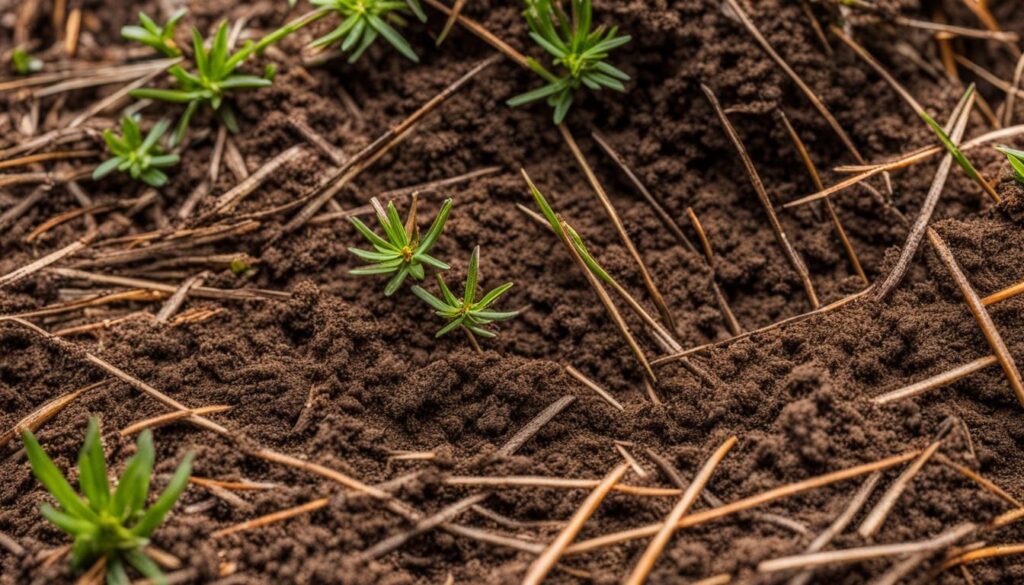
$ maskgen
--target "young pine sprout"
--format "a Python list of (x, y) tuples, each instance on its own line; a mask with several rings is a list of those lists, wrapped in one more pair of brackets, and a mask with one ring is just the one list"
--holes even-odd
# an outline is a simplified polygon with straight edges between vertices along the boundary
[[(178, 64), (170, 68), (169, 72), (176, 80), (178, 87), (170, 90), (147, 88), (132, 90), (131, 95), (136, 98), (151, 99), (175, 103), (187, 104), (185, 111), (179, 120), (172, 141), (173, 146), (179, 144), (193, 116), (201, 105), (206, 104), (215, 112), (222, 123), (233, 133), (239, 131), (234, 112), (226, 98), (236, 90), (266, 87), (272, 84), (275, 69), (269, 65), (262, 76), (235, 73), (236, 69), (252, 54), (266, 47), (268, 43), (266, 38), (257, 43), (247, 43), (243, 49), (229, 54), (228, 45), (228, 28), (226, 22), (222, 22), (214, 36), (212, 45), (208, 50), (198, 30), (193, 28), (192, 32), (196, 73), (192, 74)], [(278, 40), (282, 35), (275, 34), (273, 40)]]
[(514, 283), (508, 282), (490, 291), (478, 300), (477, 293), (480, 248), (478, 245), (472, 253), (469, 264), (463, 298), (458, 298), (450, 291), (440, 273), (436, 276), (443, 301), (419, 286), (413, 286), (411, 291), (436, 310), (436, 314), (450, 321), (435, 334), (437, 338), (461, 326), (474, 335), (487, 338), (494, 338), (497, 334), (483, 327), (495, 321), (507, 320), (518, 315), (519, 311), (502, 312), (490, 310), (489, 307), (502, 295), (512, 287)]
[(343, 19), (340, 25), (331, 32), (311, 43), (312, 47), (324, 47), (340, 41), (340, 50), (346, 52), (355, 49), (348, 58), (349, 63), (354, 63), (379, 36), (389, 43), (403, 55), (414, 62), (419, 62), (419, 58), (405, 39), (388, 21), (403, 27), (406, 23), (401, 13), (410, 12), (422, 22), (426, 22), (426, 16), (418, 0), (311, 0), (312, 4), (326, 10), (337, 12)]
[(415, 205), (407, 222), (403, 224), (393, 203), (389, 202), (386, 210), (374, 197), (371, 202), (376, 212), (378, 222), (384, 230), (387, 239), (381, 238), (355, 216), (350, 219), (356, 228), (373, 246), (376, 251), (368, 251), (356, 248), (348, 248), (352, 254), (371, 263), (367, 266), (351, 270), (351, 274), (362, 275), (393, 274), (385, 289), (385, 295), (390, 296), (397, 290), (409, 275), (420, 281), (425, 276), (424, 264), (440, 270), (449, 270), (449, 265), (427, 254), (436, 242), (442, 231), (452, 205), (452, 199), (447, 199), (424, 237), (420, 239), (415, 219)]
[(19, 75), (26, 75), (40, 71), (43, 67), (43, 61), (38, 58), (32, 56), (24, 50), (20, 48), (15, 48), (11, 54), (11, 67), (14, 72)]
[(601, 26), (591, 31), (592, 0), (571, 0), (571, 20), (553, 0), (526, 0), (525, 16), (534, 41), (554, 57), (553, 64), (561, 68), (564, 72), (559, 76), (552, 73), (534, 59), (529, 59), (529, 67), (549, 83), (545, 86), (512, 98), (506, 103), (513, 107), (544, 99), (554, 108), (554, 121), (557, 125), (563, 121), (573, 101), (574, 92), (582, 85), (594, 90), (609, 88), (620, 92), (626, 90), (622, 82), (629, 80), (629, 76), (605, 61), (610, 51), (629, 42), (632, 37), (618, 35), (616, 26), (608, 30)]
[(179, 156), (175, 154), (165, 154), (157, 143), (169, 127), (169, 121), (160, 120), (143, 139), (138, 122), (126, 115), (122, 120), (123, 136), (118, 136), (108, 129), (104, 131), (103, 138), (114, 157), (100, 164), (92, 174), (93, 179), (101, 179), (115, 170), (129, 173), (133, 179), (140, 179), (151, 186), (160, 187), (167, 183), (167, 175), (160, 169), (172, 166), (179, 162)]
[(1024, 185), (1024, 151), (1003, 146), (996, 146), (996, 150), (1005, 155), (1014, 171), (1015, 179), (1019, 184)]
[(151, 431), (142, 431), (137, 442), (137, 453), (130, 458), (115, 489), (111, 493), (97, 418), (89, 420), (85, 441), (78, 458), (80, 497), (41, 447), (33, 434), (26, 429), (21, 435), (34, 474), (56, 500), (59, 508), (44, 503), (41, 507), (41, 515), (74, 538), (71, 553), (72, 567), (77, 570), (101, 557), (106, 557), (107, 584), (126, 585), (130, 583), (125, 564), (130, 565), (153, 582), (162, 584), (166, 580), (156, 563), (143, 552), (151, 533), (163, 520), (187, 486), (194, 454), (188, 453), (173, 475), (164, 491), (149, 508), (145, 508), (155, 456)]
[(152, 48), (166, 57), (179, 57), (182, 53), (173, 38), (176, 27), (187, 13), (186, 9), (182, 8), (174, 12), (163, 27), (158, 26), (150, 17), (143, 12), (139, 13), (140, 26), (132, 25), (123, 26), (121, 30), (121, 36), (126, 39), (135, 41)]

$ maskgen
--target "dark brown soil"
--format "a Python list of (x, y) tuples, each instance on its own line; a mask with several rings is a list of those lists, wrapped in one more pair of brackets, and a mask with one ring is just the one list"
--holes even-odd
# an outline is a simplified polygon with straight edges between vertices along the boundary
[[(917, 398), (877, 407), (869, 398), (992, 353), (957, 287), (926, 244), (899, 289), (882, 304), (865, 297), (840, 309), (694, 354), (693, 359), (713, 380), (703, 384), (679, 365), (657, 367), (660, 407), (649, 402), (638, 364), (562, 246), (515, 207), (533, 204), (517, 171), (524, 167), (613, 275), (646, 303), (641, 277), (542, 105), (510, 110), (503, 101), (538, 82), (506, 59), (474, 79), (338, 197), (343, 208), (365, 204), (373, 194), (500, 164), (500, 173), (423, 195), (421, 224), (447, 195), (456, 203), (435, 255), (454, 265), (449, 283), (462, 278), (472, 247), (482, 246), (483, 286), (516, 281), (502, 307), (526, 309), (477, 355), (460, 335), (432, 336), (442, 323), (407, 290), (385, 300), (381, 281), (348, 275), (359, 234), (344, 220), (307, 227), (264, 246), (289, 215), (270, 215), (255, 232), (173, 255), (250, 254), (255, 270), (241, 277), (219, 264), (206, 284), (222, 288), (256, 287), (290, 291), (290, 301), (188, 300), (182, 309), (223, 308), (208, 321), (172, 326), (137, 317), (69, 340), (190, 406), (229, 404), (234, 409), (213, 418), (260, 445), (322, 463), (373, 485), (416, 470), (423, 474), (395, 495), (429, 514), (475, 492), (443, 484), (447, 475), (599, 478), (621, 461), (613, 441), (627, 441), (651, 477), (626, 476), (630, 485), (671, 486), (643, 449), (658, 452), (689, 478), (728, 435), (740, 439), (708, 485), (726, 503), (790, 482), (925, 447), (948, 416), (959, 417), (971, 434), (953, 433), (941, 450), (1017, 496), (1024, 496), (1022, 408), (998, 366)], [(690, 206), (700, 216), (715, 252), (718, 282), (745, 331), (806, 312), (809, 304), (700, 85), (709, 84), (727, 109), (776, 205), (815, 190), (774, 109), (785, 109), (830, 185), (844, 176), (827, 169), (855, 162), (807, 99), (716, 0), (610, 2), (596, 0), (595, 13), (634, 37), (612, 60), (633, 77), (628, 94), (589, 94), (572, 108), (568, 124), (603, 182), (678, 322), (677, 337), (686, 348), (730, 337), (697, 254), (682, 247), (588, 134), (598, 128), (694, 239), (684, 212)], [(237, 492), (246, 505), (232, 505), (193, 484), (153, 542), (181, 559), (196, 583), (445, 583), (517, 583), (533, 556), (431, 530), (377, 561), (357, 563), (355, 555), (410, 524), (367, 499), (344, 499), (337, 483), (251, 458), (217, 436), (179, 422), (156, 430), (159, 486), (187, 450), (197, 451), (196, 476), (279, 483), (273, 491)], [(493, 51), (458, 26), (439, 50), (432, 43), (445, 18), (431, 11), (428, 26), (412, 26), (407, 35), (424, 62), (414, 67), (379, 42), (354, 66), (338, 60), (304, 70), (298, 55), (302, 44), (329, 27), (326, 21), (298, 34), (263, 59), (283, 58), (274, 87), (240, 96), (238, 145), (250, 172), (302, 139), (287, 122), (295, 116), (351, 156)], [(762, 32), (828, 105), (868, 160), (881, 160), (934, 142), (931, 132), (880, 78), (832, 37), (834, 56), (825, 53), (798, 0), (744, 2)], [(680, 583), (729, 572), (736, 582), (755, 582), (761, 560), (798, 553), (843, 510), (861, 482), (854, 479), (764, 507), (806, 526), (804, 536), (743, 515), (679, 532), (663, 552), (648, 583)], [(1024, 194), (999, 153), (980, 147), (970, 157), (1005, 199), (998, 208), (954, 166), (933, 223), (982, 297), (1024, 280)], [(77, 354), (9, 322), (0, 324), (0, 434), (50, 399), (105, 377)], [(0, 584), (70, 581), (65, 562), (42, 568), (42, 554), (68, 541), (36, 511), (47, 498), (15, 442), (0, 454), (0, 530), (27, 550), (21, 558), (0, 547)], [(872, 544), (923, 540), (963, 521), (984, 523), (1009, 507), (947, 467), (932, 461), (915, 477)], [(88, 415), (102, 417), (108, 458), (117, 472), (134, 445), (115, 431), (167, 408), (120, 382), (83, 395), (40, 430), (40, 439), (61, 469), (73, 469)], [(939, 120), (948, 117), (964, 86), (931, 77), (895, 49), (898, 40), (940, 64), (936, 41), (924, 32), (854, 19), (856, 35)], [(829, 304), (863, 289), (828, 222), (810, 206), (779, 212), (788, 234), (806, 261), (821, 300)], [(850, 189), (832, 198), (871, 281), (891, 270), (908, 229), (864, 189)], [(83, 220), (66, 222), (30, 244), (22, 239), (39, 224), (79, 205), (60, 185), (0, 235), (0, 275), (82, 237)], [(155, 206), (133, 218), (127, 234), (164, 228), (207, 172), (214, 142), (207, 137), (187, 150)], [(587, 495), (585, 491), (522, 488), (495, 491), (482, 506), (523, 522), (568, 519)], [(675, 500), (612, 494), (586, 525), (580, 540), (662, 520)], [(328, 161), (288, 165), (239, 206), (239, 214), (267, 209), (302, 197), (330, 171)], [(186, 23), (209, 31), (220, 19), (246, 17), (252, 28), (266, 31), (287, 19), (286, 2), (192, 2)], [(59, 302), (79, 283), (42, 272), (0, 292), (0, 314), (11, 315)], [(620, 582), (647, 543), (640, 539), (560, 562), (599, 583)], [(518, 3), (473, 0), (465, 11), (518, 49), (532, 53)], [(88, 32), (81, 57), (97, 59), (136, 10), (120, 2), (82, 2), (103, 25)], [(878, 1), (887, 14), (932, 21), (941, 10), (953, 24), (982, 27), (963, 2)], [(913, 219), (938, 164), (935, 160), (894, 173), (895, 205)], [(336, 497), (328, 507), (269, 527), (214, 540), (217, 529), (326, 496)], [(511, 458), (494, 452), (547, 405), (568, 393), (578, 398)], [(1004, 79), (1012, 79), (1015, 58), (1004, 46), (960, 38), (956, 50)], [(1024, 357), (1024, 298), (989, 307), (1012, 356)], [(50, 330), (115, 318), (159, 305), (123, 303), (34, 322)], [(977, 584), (1024, 581), (1024, 562), (1013, 556), (970, 566)], [(821, 570), (822, 583), (865, 583), (890, 568), (893, 558)], [(142, 187), (117, 177), (81, 183), (98, 204), (138, 195)], [(467, 511), (459, 522), (545, 544), (557, 533), (552, 527), (511, 529)], [(8, 110), (0, 115), (0, 149), (26, 139), (14, 133), (28, 104), (2, 93)], [(181, 282), (196, 266), (156, 275), (152, 260), (89, 270)], [(607, 389), (626, 407), (621, 413), (563, 372), (570, 363)], [(990, 6), (1002, 27), (1024, 34), (1024, 11), (1016, 0)], [(49, 1), (41, 0), (31, 34), (52, 44)], [(63, 110), (71, 117), (110, 89), (69, 94)], [(225, 167), (195, 216), (238, 182)], [(1013, 526), (984, 537), (991, 544), (1019, 542), (1024, 531)], [(834, 549), (869, 545), (852, 528), (834, 540)], [(20, 187), (0, 192), (0, 213), (32, 190)], [(432, 461), (391, 460), (398, 450), (434, 451)], [(811, 9), (824, 24), (835, 16), (833, 2), (812, 2)], [(0, 21), (0, 54), (14, 42), (6, 11)], [(649, 356), (659, 355), (636, 319), (626, 316)], [(981, 81), (980, 92), (995, 108), (1004, 94)], [(926, 583), (939, 555), (905, 581)], [(968, 137), (991, 129), (985, 116), (974, 114)], [(68, 266), (97, 257), (96, 247), (62, 263)], [(341, 89), (353, 96), (361, 117), (344, 108)], [(587, 580), (555, 570), (550, 583)], [(938, 582), (962, 583), (960, 571), (947, 571)], [(179, 111), (151, 105), (146, 116)]]

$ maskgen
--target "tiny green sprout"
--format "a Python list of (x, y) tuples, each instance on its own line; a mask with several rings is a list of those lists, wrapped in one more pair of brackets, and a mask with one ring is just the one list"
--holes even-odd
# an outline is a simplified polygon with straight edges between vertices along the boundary
[(402, 13), (410, 12), (422, 22), (426, 22), (426, 16), (418, 0), (311, 0), (312, 4), (326, 10), (337, 12), (342, 18), (341, 24), (331, 32), (317, 39), (310, 44), (314, 47), (324, 47), (340, 41), (340, 49), (344, 52), (352, 51), (347, 61), (354, 63), (378, 37), (382, 37), (404, 56), (414, 62), (419, 62), (419, 58), (405, 39), (388, 21), (401, 27), (407, 23)]
[[(168, 71), (177, 81), (177, 89), (162, 89), (144, 88), (133, 90), (130, 95), (137, 98), (152, 99), (174, 103), (187, 104), (186, 109), (179, 120), (173, 136), (172, 146), (180, 143), (194, 114), (201, 105), (206, 104), (215, 112), (222, 123), (233, 133), (239, 130), (233, 109), (225, 98), (237, 90), (267, 87), (271, 85), (274, 71), (269, 69), (261, 76), (234, 73), (236, 69), (250, 56), (270, 44), (266, 38), (257, 43), (250, 42), (242, 49), (230, 54), (228, 47), (228, 27), (226, 22), (222, 22), (214, 36), (211, 47), (207, 49), (199, 31), (193, 27), (192, 33), (196, 74), (191, 73), (179, 65), (172, 66)], [(285, 35), (275, 31), (272, 35), (274, 42)]]
[(98, 419), (93, 418), (89, 421), (84, 444), (78, 457), (80, 497), (42, 448), (33, 434), (27, 430), (22, 431), (22, 439), (34, 475), (57, 501), (59, 509), (45, 503), (41, 507), (41, 515), (74, 538), (71, 553), (72, 567), (77, 570), (86, 564), (105, 555), (108, 584), (120, 585), (130, 583), (124, 564), (130, 565), (154, 583), (167, 583), (156, 563), (143, 552), (151, 534), (161, 523), (188, 485), (194, 453), (187, 454), (173, 475), (164, 491), (149, 508), (145, 509), (155, 457), (151, 430), (144, 430), (138, 437), (136, 454), (129, 459), (113, 493), (107, 477), (107, 469), (101, 443)]
[(449, 323), (436, 332), (435, 336), (439, 337), (461, 326), (474, 335), (486, 338), (493, 338), (497, 334), (483, 327), (493, 322), (507, 320), (519, 315), (519, 311), (502, 312), (490, 310), (491, 305), (515, 284), (511, 282), (507, 282), (485, 294), (482, 298), (477, 298), (478, 273), (480, 249), (478, 245), (472, 253), (469, 264), (463, 298), (459, 299), (451, 292), (440, 273), (436, 276), (443, 301), (419, 286), (412, 286), (413, 293), (435, 309), (436, 314), (447, 319)]
[(160, 187), (167, 183), (168, 176), (160, 169), (176, 165), (180, 157), (176, 154), (165, 154), (157, 142), (169, 128), (168, 120), (160, 120), (143, 139), (138, 123), (131, 116), (125, 116), (122, 120), (123, 136), (118, 136), (110, 129), (104, 130), (103, 137), (109, 150), (115, 156), (96, 167), (92, 175), (93, 179), (101, 179), (115, 170), (129, 173), (133, 179), (140, 179), (151, 186)]
[(554, 57), (553, 64), (562, 68), (565, 72), (560, 76), (552, 73), (531, 57), (528, 62), (530, 68), (547, 81), (547, 85), (512, 98), (507, 102), (509, 106), (515, 107), (543, 99), (554, 109), (554, 121), (557, 125), (563, 121), (573, 101), (575, 92), (582, 84), (594, 91), (606, 88), (625, 92), (623, 81), (628, 81), (630, 76), (605, 61), (610, 51), (629, 42), (632, 38), (627, 35), (618, 35), (616, 26), (606, 30), (603, 25), (591, 31), (592, 17), (591, 0), (571, 0), (571, 20), (553, 0), (526, 0), (525, 16), (534, 41)]
[(251, 265), (244, 257), (236, 257), (231, 260), (229, 264), (229, 268), (232, 273), (237, 276), (245, 275), (253, 269)]
[(40, 71), (43, 67), (43, 61), (30, 55), (24, 50), (20, 48), (15, 48), (11, 54), (11, 66), (14, 72), (19, 75), (26, 75)]
[(1024, 151), (1004, 146), (995, 146), (996, 150), (1005, 155), (1014, 171), (1014, 178), (1019, 184), (1024, 185)]
[(373, 245), (375, 251), (368, 251), (356, 248), (348, 248), (352, 254), (371, 263), (367, 266), (351, 270), (352, 274), (361, 275), (394, 274), (385, 287), (385, 296), (391, 296), (401, 285), (410, 274), (417, 280), (423, 280), (425, 273), (424, 264), (440, 270), (449, 270), (449, 265), (427, 254), (436, 242), (442, 231), (452, 206), (452, 199), (445, 200), (438, 214), (424, 237), (420, 239), (415, 220), (415, 212), (411, 213), (406, 223), (403, 224), (393, 203), (389, 202), (386, 210), (374, 197), (371, 202), (375, 210), (378, 221), (385, 232), (387, 239), (381, 238), (355, 216), (350, 219), (355, 228)]
[(174, 33), (177, 26), (187, 13), (186, 9), (182, 8), (174, 12), (163, 27), (159, 26), (147, 15), (143, 12), (139, 12), (139, 21), (141, 26), (133, 25), (122, 26), (121, 35), (125, 39), (135, 41), (148, 46), (167, 57), (177, 57), (183, 54), (174, 40)]
[[(942, 126), (924, 110), (920, 110), (919, 114), (938, 137), (940, 141), (953, 158), (971, 179), (981, 183), (985, 182), (973, 165), (951, 138)], [(961, 101), (968, 99), (974, 91), (975, 86), (971, 83)]]

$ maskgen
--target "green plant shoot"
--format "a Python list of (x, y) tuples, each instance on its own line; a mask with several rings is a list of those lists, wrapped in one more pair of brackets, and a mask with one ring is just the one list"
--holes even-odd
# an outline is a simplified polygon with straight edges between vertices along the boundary
[(381, 37), (407, 58), (414, 62), (419, 62), (419, 58), (405, 39), (388, 21), (400, 27), (405, 26), (406, 21), (402, 14), (411, 12), (422, 22), (426, 22), (426, 16), (418, 0), (310, 0), (313, 5), (338, 13), (342, 21), (334, 30), (310, 43), (314, 47), (323, 47), (340, 42), (340, 51), (351, 52), (348, 61), (353, 64), (377, 38)]
[[(984, 181), (973, 165), (953, 141), (942, 126), (924, 110), (920, 110), (919, 114), (930, 127), (953, 158), (971, 179), (980, 183)], [(975, 90), (974, 84), (971, 84), (966, 91), (962, 100), (968, 99)]]
[(84, 444), (78, 458), (80, 495), (77, 494), (29, 430), (22, 431), (22, 439), (33, 473), (58, 503), (58, 509), (46, 503), (41, 506), (41, 515), (74, 538), (71, 553), (72, 565), (76, 570), (105, 555), (107, 563), (107, 583), (113, 585), (126, 585), (130, 583), (126, 570), (128, 564), (153, 582), (165, 584), (166, 580), (158, 565), (143, 552), (151, 534), (161, 523), (188, 485), (194, 453), (187, 454), (173, 475), (164, 491), (149, 508), (145, 508), (155, 457), (151, 430), (142, 431), (137, 442), (137, 453), (129, 459), (115, 489), (111, 491), (104, 454), (101, 445), (98, 419), (93, 418), (89, 421)]
[(131, 91), (132, 97), (186, 104), (186, 108), (178, 122), (173, 137), (172, 146), (180, 143), (192, 118), (200, 106), (206, 104), (214, 111), (221, 122), (233, 133), (238, 131), (238, 124), (233, 110), (226, 98), (236, 91), (270, 86), (276, 70), (269, 65), (262, 76), (236, 73), (236, 69), (251, 55), (285, 35), (279, 31), (288, 31), (290, 27), (285, 27), (256, 43), (248, 42), (244, 48), (229, 54), (227, 22), (222, 22), (214, 36), (211, 46), (208, 50), (198, 30), (193, 28), (192, 33), (196, 73), (192, 73), (179, 65), (172, 66), (169, 71), (176, 81), (178, 87), (174, 89), (141, 88)]
[(1019, 184), (1024, 185), (1024, 151), (1003, 146), (995, 146), (996, 150), (1005, 155), (1014, 171), (1014, 178)]
[(11, 66), (14, 72), (19, 75), (26, 75), (40, 71), (43, 67), (43, 61), (30, 55), (24, 50), (20, 48), (15, 48), (11, 54)]
[(612, 50), (630, 42), (631, 36), (617, 34), (616, 26), (606, 30), (603, 26), (592, 30), (592, 11), (591, 0), (571, 0), (571, 18), (552, 0), (526, 0), (525, 16), (530, 30), (530, 36), (541, 48), (554, 57), (552, 63), (563, 71), (561, 75), (553, 74), (531, 57), (528, 62), (530, 68), (547, 81), (547, 85), (512, 98), (507, 102), (509, 106), (515, 107), (543, 99), (554, 109), (554, 121), (557, 125), (563, 121), (573, 102), (575, 92), (583, 85), (595, 91), (607, 88), (622, 92), (625, 88), (622, 82), (630, 80), (628, 75), (605, 61)]
[(470, 334), (486, 338), (494, 338), (497, 334), (484, 327), (496, 321), (508, 320), (518, 315), (518, 311), (503, 312), (490, 310), (490, 306), (502, 295), (513, 287), (514, 283), (508, 282), (490, 291), (478, 299), (477, 291), (478, 285), (480, 249), (477, 245), (472, 253), (469, 264), (463, 298), (456, 297), (447, 286), (441, 274), (435, 275), (443, 298), (440, 299), (419, 286), (412, 286), (413, 293), (433, 308), (436, 314), (448, 320), (448, 324), (436, 332), (435, 336), (439, 337), (459, 327), (464, 327)]
[(439, 270), (448, 270), (451, 266), (427, 254), (442, 232), (452, 206), (452, 199), (445, 200), (438, 214), (424, 237), (420, 239), (416, 224), (414, 210), (404, 225), (393, 203), (390, 201), (386, 209), (374, 197), (371, 202), (375, 210), (378, 221), (385, 233), (387, 239), (381, 238), (355, 216), (350, 219), (355, 228), (374, 246), (375, 252), (354, 248), (348, 248), (352, 254), (370, 263), (368, 266), (354, 269), (350, 273), (357, 275), (368, 275), (389, 274), (393, 275), (385, 287), (385, 295), (390, 296), (398, 289), (410, 274), (417, 280), (423, 280), (425, 273), (424, 264)]
[(104, 130), (103, 137), (109, 150), (114, 156), (98, 166), (92, 174), (93, 179), (101, 179), (115, 170), (129, 173), (133, 179), (141, 180), (153, 187), (160, 187), (167, 183), (168, 177), (161, 169), (176, 165), (180, 157), (176, 154), (165, 154), (158, 142), (170, 126), (168, 120), (160, 120), (143, 139), (138, 123), (130, 115), (122, 118), (122, 128), (123, 136), (118, 136), (110, 129)]
[(186, 9), (182, 8), (174, 12), (163, 27), (159, 26), (147, 15), (143, 12), (139, 13), (140, 26), (136, 25), (127, 25), (121, 28), (121, 35), (124, 39), (135, 41), (152, 48), (166, 57), (177, 57), (183, 54), (174, 40), (174, 33), (177, 26), (187, 13)]

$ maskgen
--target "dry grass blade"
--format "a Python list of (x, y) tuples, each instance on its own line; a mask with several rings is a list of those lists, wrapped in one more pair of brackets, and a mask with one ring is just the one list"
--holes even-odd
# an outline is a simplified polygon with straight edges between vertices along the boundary
[(156, 321), (162, 323), (167, 323), (169, 320), (178, 310), (184, 302), (190, 290), (203, 284), (209, 273), (205, 271), (188, 278), (178, 287), (161, 308), (156, 317)]
[(39, 225), (23, 238), (24, 242), (31, 243), (47, 232), (57, 226), (82, 216), (87, 216), (107, 212), (122, 206), (119, 204), (106, 204), (102, 205), (94, 205), (87, 207), (81, 207), (64, 212), (45, 221)]
[(232, 407), (228, 405), (214, 405), (210, 406), (184, 410), (180, 410), (150, 418), (134, 423), (122, 429), (119, 433), (122, 437), (133, 435), (146, 429), (165, 425), (197, 415), (202, 415), (218, 413), (229, 411)]
[(242, 481), (225, 481), (199, 477), (195, 476), (190, 476), (189, 481), (194, 484), (206, 487), (219, 487), (223, 489), (235, 491), (260, 491), (279, 488), (279, 484), (262, 482)]
[(955, 566), (968, 564), (988, 559), (1024, 554), (1024, 543), (1014, 543), (1012, 544), (1003, 544), (986, 547), (967, 552), (957, 556), (947, 561), (943, 566), (944, 570)]
[[(921, 451), (913, 451), (877, 461), (829, 473), (779, 487), (721, 506), (686, 516), (678, 523), (678, 529), (702, 524), (781, 499), (823, 487), (828, 485), (902, 464), (918, 456)], [(575, 543), (567, 549), (566, 554), (579, 554), (635, 539), (653, 536), (662, 528), (659, 522)]]
[[(947, 153), (942, 159), (918, 214), (909, 232), (896, 264), (876, 289), (875, 300), (882, 301), (899, 285), (910, 266), (927, 229), (946, 183), (954, 159), (951, 153)], [(951, 120), (953, 128), (950, 139), (954, 145), (958, 145), (963, 137), (973, 104), (974, 93), (972, 92), (958, 115)]]
[(675, 331), (675, 321), (668, 308), (661, 293), (650, 274), (646, 265), (628, 234), (615, 208), (586, 159), (568, 128), (563, 122), (557, 125), (561, 135), (574, 156), (613, 225), (621, 241), (635, 262), (647, 289), (662, 319), (670, 331)]
[(211, 538), (220, 538), (243, 531), (250, 530), (285, 520), (299, 515), (306, 514), (325, 507), (329, 504), (330, 498), (321, 498), (310, 502), (273, 513), (251, 520), (247, 521), (222, 529), (216, 531), (211, 534)]
[(996, 356), (990, 355), (957, 367), (916, 383), (907, 386), (878, 396), (871, 400), (876, 404), (884, 404), (919, 395), (928, 391), (948, 385), (970, 374), (998, 363)]
[[(849, 136), (821, 99), (802, 79), (775, 50), (740, 6), (737, 0), (726, 0), (726, 4), (739, 19), (743, 25), (763, 49), (798, 87), (841, 140), (855, 160), (862, 164), (864, 160), (859, 151)], [(887, 190), (891, 193), (891, 188), (887, 178), (886, 182)]]
[(1006, 288), (982, 299), (982, 304), (986, 306), (999, 302), (1024, 293), (1024, 281), (1021, 282)]
[[(574, 490), (583, 489), (592, 489), (601, 483), (596, 479), (580, 479), (538, 476), (503, 476), (485, 477), (463, 476), (451, 476), (444, 480), (445, 485), (462, 486), (472, 486), (494, 488), (510, 488), (525, 487)], [(673, 497), (681, 494), (683, 489), (636, 486), (618, 483), (613, 487), (613, 491), (643, 497)]]
[[(842, 533), (867, 502), (881, 478), (881, 472), (873, 472), (861, 486), (842, 513), (808, 545), (803, 553), (807, 554), (819, 552), (826, 546), (838, 535)], [(787, 585), (803, 585), (811, 581), (814, 574), (814, 569), (805, 569), (789, 580)]]
[(941, 453), (938, 453), (934, 456), (936, 461), (956, 471), (968, 479), (1015, 507), (1020, 509), (1024, 509), (1024, 503), (1023, 503), (990, 480), (969, 468), (950, 459)]
[(369, 560), (378, 558), (396, 550), (413, 538), (451, 521), (467, 509), (482, 502), (489, 494), (477, 494), (463, 499), (448, 506), (433, 515), (421, 520), (408, 530), (389, 537), (363, 552), (358, 556), (363, 560)]
[[(706, 84), (701, 87), (714, 110), (726, 133), (738, 154), (746, 170), (751, 183), (769, 219), (772, 230), (788, 261), (801, 280), (812, 309), (818, 309), (820, 305), (805, 264), (790, 242), (778, 218), (773, 205), (750, 157), (738, 134), (720, 105), (713, 91)], [(728, 0), (732, 6), (736, 0)]]
[(603, 305), (624, 338), (634, 355), (649, 378), (653, 381), (657, 379), (646, 356), (630, 332), (623, 318), (600, 282), (586, 265), (576, 248), (568, 238), (570, 227), (566, 222), (560, 219), (562, 226), (561, 239), (579, 269), (583, 274)]
[(595, 382), (570, 365), (565, 365), (564, 368), (568, 374), (592, 390), (612, 406), (623, 412), (625, 408), (607, 391), (601, 387)]
[(109, 80), (105, 82), (114, 83), (120, 78), (132, 79), (144, 73), (168, 68), (180, 62), (181, 58), (170, 58), (168, 59), (159, 59), (133, 64), (93, 68), (88, 70), (70, 70), (36, 75), (12, 80), (0, 83), (0, 92), (40, 85), (77, 78)]
[(616, 483), (621, 479), (628, 469), (628, 464), (620, 464), (608, 473), (598, 486), (591, 492), (577, 511), (558, 535), (531, 564), (523, 580), (521, 585), (539, 585), (562, 556), (567, 548), (581, 530), (586, 522), (597, 509)]
[(960, 289), (971, 312), (974, 316), (1007, 377), (1011, 387), (1014, 391), (1020, 403), (1024, 406), (1024, 387), (1019, 370), (1014, 360), (981, 300), (975, 292), (966, 276), (961, 269), (951, 251), (939, 235), (933, 229), (928, 228), (928, 236), (935, 250)]
[(11, 159), (0, 161), (0, 169), (10, 168), (57, 160), (64, 160), (91, 157), (100, 153), (98, 151), (86, 149), (81, 149), (77, 150), (55, 151), (30, 155), (15, 159)]
[(965, 523), (954, 527), (932, 539), (921, 541), (871, 546), (837, 551), (830, 551), (780, 558), (762, 562), (758, 566), (759, 572), (771, 572), (834, 564), (845, 564), (880, 558), (906, 555), (921, 552), (941, 550), (954, 544), (976, 531), (978, 527), (971, 523)]
[[(825, 197), (824, 205), (854, 271), (866, 286), (870, 282), (865, 274), (858, 256), (840, 220), (830, 199)], [(817, 190), (821, 191), (825, 189), (817, 169), (805, 144), (782, 109), (777, 109), (778, 115), (805, 165)]]
[[(92, 273), (74, 269), (56, 268), (50, 268), (49, 272), (66, 278), (86, 280), (92, 282), (129, 288), (137, 288), (168, 293), (174, 293), (178, 287), (164, 283), (134, 278)], [(261, 289), (221, 289), (202, 286), (196, 286), (191, 289), (190, 294), (197, 297), (227, 300), (251, 300), (255, 299), (284, 300), (291, 298), (290, 293)]]
[(14, 427), (0, 436), (0, 448), (4, 447), (24, 430), (35, 432), (81, 395), (84, 393), (107, 385), (111, 380), (107, 379), (96, 383), (88, 385), (60, 396), (50, 401), (20, 420)]
[(731, 436), (715, 451), (695, 477), (680, 499), (664, 521), (660, 530), (651, 541), (629, 576), (623, 581), (627, 585), (642, 585), (676, 529), (680, 521), (697, 499), (717, 467), (737, 441), (736, 436)]

